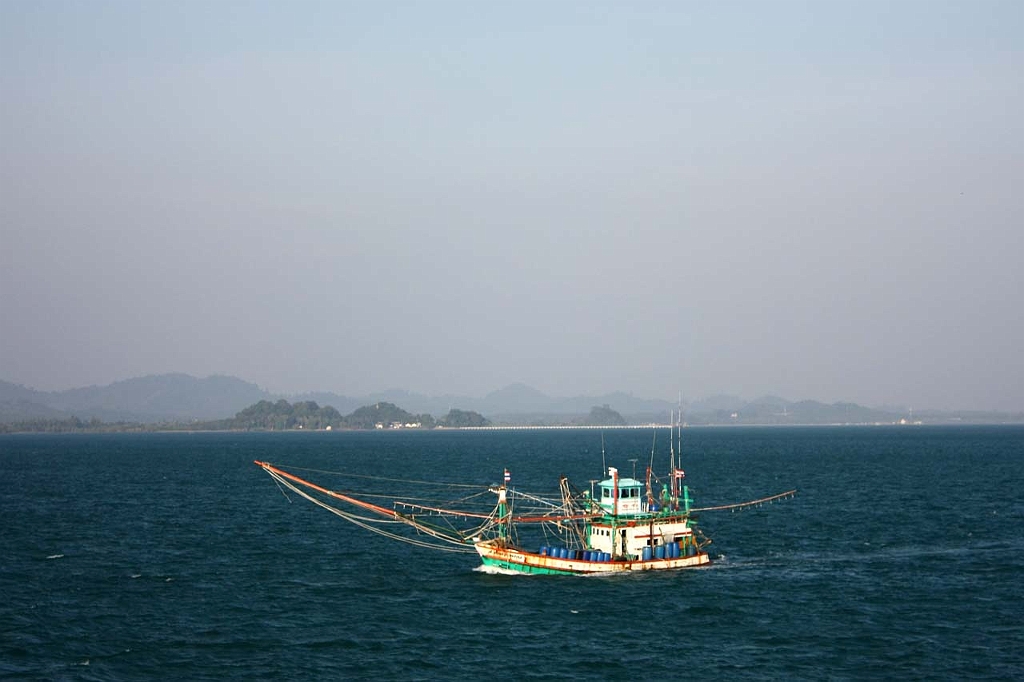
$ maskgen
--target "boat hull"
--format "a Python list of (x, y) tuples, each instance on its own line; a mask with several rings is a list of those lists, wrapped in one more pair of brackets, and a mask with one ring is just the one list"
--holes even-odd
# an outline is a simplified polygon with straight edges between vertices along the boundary
[(482, 541), (474, 545), (484, 565), (500, 569), (531, 574), (544, 574), (567, 575), (615, 573), (651, 570), (669, 570), (698, 567), (710, 564), (708, 553), (700, 552), (692, 556), (661, 559), (639, 560), (591, 561), (575, 559), (564, 559), (501, 546), (493, 541)]

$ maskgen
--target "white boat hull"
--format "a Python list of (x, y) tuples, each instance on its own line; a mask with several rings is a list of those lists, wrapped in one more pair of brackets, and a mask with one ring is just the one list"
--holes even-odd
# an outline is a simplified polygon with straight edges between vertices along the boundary
[(669, 570), (698, 567), (710, 564), (710, 558), (706, 552), (699, 552), (691, 556), (684, 556), (673, 558), (638, 560), (589, 561), (577, 559), (564, 559), (502, 546), (495, 540), (480, 541), (474, 545), (484, 564), (488, 566), (525, 573), (550, 574), (594, 574), (652, 570)]

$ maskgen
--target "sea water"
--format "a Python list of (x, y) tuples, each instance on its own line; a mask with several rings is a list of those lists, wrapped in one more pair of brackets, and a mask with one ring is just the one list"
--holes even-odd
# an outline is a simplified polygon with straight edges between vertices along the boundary
[[(66, 680), (211, 679), (591, 679), (1023, 679), (1024, 671), (1024, 427), (899, 427), (731, 428), (683, 429), (682, 464), (697, 507), (738, 502), (797, 488), (795, 499), (735, 512), (702, 512), (699, 526), (713, 539), (711, 568), (600, 577), (493, 575), (480, 571), (477, 557), (417, 548), (366, 532), (280, 488), (252, 460), (326, 472), (341, 472), (415, 480), (494, 484), (508, 467), (515, 487), (554, 494), (563, 473), (583, 489), (602, 476), (602, 461), (640, 479), (653, 454), (657, 472), (668, 470), (668, 430), (608, 430), (594, 430), (60, 435), (0, 436), (0, 678)], [(340, 478), (343, 488), (388, 487), (376, 479)]]

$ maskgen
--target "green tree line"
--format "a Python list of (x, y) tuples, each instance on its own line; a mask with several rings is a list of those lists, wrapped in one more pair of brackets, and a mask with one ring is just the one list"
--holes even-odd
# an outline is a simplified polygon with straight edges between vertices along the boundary
[(107, 423), (95, 418), (85, 421), (75, 417), (59, 419), (50, 418), (0, 424), (0, 433), (37, 432), (60, 433), (89, 432), (114, 432), (172, 430), (266, 430), (270, 431), (344, 429), (363, 430), (401, 428), (431, 429), (440, 426), (450, 427), (485, 426), (491, 423), (476, 412), (453, 409), (441, 421), (428, 414), (412, 414), (391, 403), (383, 402), (361, 407), (345, 417), (332, 406), (320, 406), (314, 401), (301, 401), (293, 404), (283, 399), (275, 401), (262, 400), (244, 409), (231, 418), (222, 420), (149, 424), (125, 422)]

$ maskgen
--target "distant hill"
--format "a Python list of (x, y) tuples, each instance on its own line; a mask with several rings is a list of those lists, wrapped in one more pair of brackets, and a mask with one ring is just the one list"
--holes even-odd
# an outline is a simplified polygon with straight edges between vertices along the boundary
[(481, 412), (491, 414), (511, 413), (524, 411), (545, 412), (554, 412), (556, 401), (539, 391), (522, 383), (515, 383), (490, 393), (481, 400), (477, 401), (476, 410)]
[(484, 427), (491, 425), (491, 422), (478, 413), (473, 411), (466, 411), (452, 408), (449, 413), (437, 423), (441, 426), (451, 428)]
[(414, 415), (390, 403), (381, 402), (359, 407), (346, 417), (331, 405), (321, 407), (316, 401), (299, 401), (293, 404), (282, 398), (276, 401), (262, 400), (240, 411), (233, 418), (195, 423), (189, 427), (207, 430), (266, 430), (270, 431), (355, 429), (364, 430), (407, 428), (433, 428), (436, 422), (430, 414)]
[(463, 404), (472, 399), (452, 397), (434, 397), (398, 389), (393, 389), (359, 396), (348, 396), (330, 392), (310, 392), (293, 395), (290, 399), (298, 401), (311, 401), (333, 406), (343, 413), (349, 413), (367, 404), (388, 403), (399, 405), (414, 413), (427, 413), (435, 415), (445, 414), (452, 404)]
[(345, 419), (345, 424), (348, 428), (363, 429), (386, 428), (394, 426), (399, 427), (412, 424), (422, 424), (425, 420), (431, 428), (435, 420), (429, 414), (423, 415), (414, 415), (399, 407), (389, 402), (377, 402), (372, 405), (360, 407)]
[(202, 426), (209, 428), (245, 430), (255, 430), (322, 429), (337, 427), (341, 424), (343, 416), (331, 406), (321, 407), (314, 401), (301, 401), (293, 405), (282, 399), (275, 402), (263, 400), (240, 411), (233, 419), (224, 420), (219, 424), (209, 423)]
[(617, 412), (609, 408), (607, 404), (603, 406), (594, 406), (585, 420), (584, 424), (590, 426), (619, 426), (627, 424), (626, 420)]
[(686, 406), (686, 415), (704, 415), (713, 414), (718, 412), (731, 413), (740, 409), (747, 402), (738, 396), (724, 395), (716, 395), (691, 402)]
[(654, 415), (667, 414), (676, 405), (668, 401), (637, 398), (629, 394), (621, 392), (597, 396), (553, 397), (522, 383), (515, 383), (492, 392), (482, 398), (460, 395), (427, 396), (422, 394), (396, 389), (355, 397), (326, 392), (310, 392), (291, 396), (292, 400), (312, 401), (334, 406), (345, 414), (367, 403), (389, 402), (415, 413), (427, 413), (438, 416), (447, 414), (453, 407), (475, 411), (492, 419), (514, 421), (526, 413), (554, 416), (587, 415), (594, 404), (608, 405), (617, 412), (633, 417), (642, 416), (648, 422)]
[(62, 419), (71, 416), (63, 412), (40, 403), (27, 400), (4, 399), (0, 397), (0, 423), (47, 419)]
[(109, 422), (130, 421), (145, 423), (168, 421), (210, 420), (230, 417), (245, 407), (271, 396), (256, 385), (233, 377), (215, 376), (200, 379), (184, 374), (150, 375), (118, 382), (103, 387), (93, 386), (58, 392), (40, 392), (7, 382), (0, 382), (0, 421), (9, 422), (33, 418), (55, 418), (61, 416), (73, 416), (86, 420), (94, 418)]
[(692, 404), (683, 412), (683, 420), (691, 424), (737, 424), (760, 425), (850, 424), (893, 423), (907, 417), (905, 413), (870, 408), (843, 402), (828, 404), (808, 400), (793, 402), (774, 396), (767, 396), (749, 401), (723, 396)]

